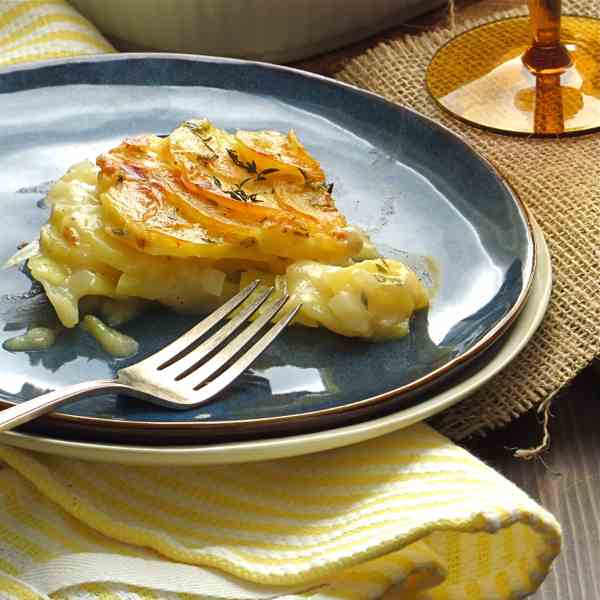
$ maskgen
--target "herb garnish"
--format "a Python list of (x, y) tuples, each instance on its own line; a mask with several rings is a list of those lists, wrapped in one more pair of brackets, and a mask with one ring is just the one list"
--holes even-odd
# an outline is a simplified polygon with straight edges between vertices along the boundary
[(266, 175), (277, 172), (280, 170), (276, 168), (267, 168), (269, 169), (265, 169), (258, 173), (256, 177), (256, 181), (259, 181), (266, 180)]
[(235, 165), (246, 170), (250, 173), (255, 174), (257, 173), (257, 166), (254, 160), (250, 162), (245, 162), (240, 159), (236, 151), (232, 149), (227, 149), (227, 153)]
[(237, 152), (232, 149), (227, 149), (227, 153), (236, 166), (244, 169), (251, 174), (256, 174), (256, 181), (261, 181), (266, 180), (266, 175), (267, 175), (280, 171), (276, 168), (271, 168), (265, 169), (259, 172), (255, 161), (245, 162), (240, 159)]
[(245, 179), (239, 183), (235, 184), (235, 188), (230, 190), (223, 189), (223, 184), (217, 177), (213, 176), (212, 179), (216, 186), (233, 199), (243, 202), (264, 202), (258, 198), (257, 193), (249, 194), (242, 187), (249, 182), (255, 178), (251, 177)]
[(209, 142), (212, 141), (212, 137), (203, 137), (203, 134), (206, 129), (206, 126), (204, 127), (199, 126), (187, 120), (183, 125), (187, 128), (199, 138), (205, 146), (213, 155), (213, 159), (218, 157), (218, 153), (210, 146)]

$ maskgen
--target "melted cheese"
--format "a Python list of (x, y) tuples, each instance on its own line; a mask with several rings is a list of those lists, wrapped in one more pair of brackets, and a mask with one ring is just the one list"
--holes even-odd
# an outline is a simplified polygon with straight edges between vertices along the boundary
[(31, 327), (25, 334), (8, 339), (4, 344), (4, 348), (10, 351), (22, 352), (23, 351), (37, 351), (49, 349), (55, 343), (58, 333), (55, 329), (44, 327)]
[(92, 335), (107, 352), (113, 356), (121, 358), (133, 355), (138, 351), (138, 342), (129, 336), (119, 332), (106, 324), (98, 318), (92, 315), (86, 315), (81, 323), (81, 327)]

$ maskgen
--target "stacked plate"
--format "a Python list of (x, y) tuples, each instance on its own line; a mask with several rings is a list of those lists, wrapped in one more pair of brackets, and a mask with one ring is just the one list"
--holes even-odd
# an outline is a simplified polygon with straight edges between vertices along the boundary
[[(195, 464), (257, 460), (308, 453), (357, 442), (413, 424), (465, 398), (516, 357), (540, 323), (547, 306), (551, 284), (550, 262), (543, 237), (516, 196), (491, 165), (451, 132), (412, 111), (388, 103), (378, 96), (320, 77), (281, 67), (235, 60), (172, 55), (124, 54), (45, 63), (0, 73), (0, 196), (5, 217), (1, 224), (0, 259), (7, 259), (19, 244), (35, 237), (49, 215), (42, 201), (47, 186), (74, 163), (109, 149), (124, 137), (143, 132), (166, 133), (189, 117), (206, 117), (223, 128), (295, 130), (333, 182), (338, 206), (351, 223), (364, 227), (385, 256), (397, 257), (412, 265), (434, 292), (432, 306), (414, 318), (409, 336), (389, 343), (366, 343), (311, 329), (291, 328), (219, 400), (198, 409), (177, 412), (122, 397), (106, 396), (79, 401), (19, 432), (0, 434), (1, 443), (92, 460), (153, 464)], [(54, 347), (44, 352), (14, 353), (0, 350), (1, 402), (4, 407), (66, 384), (111, 376), (128, 362), (109, 358), (78, 329), (66, 332)], [(2, 341), (28, 325), (43, 299), (30, 293), (30, 281), (21, 270), (5, 271), (0, 284), (0, 317), (3, 321)], [(140, 341), (141, 351), (135, 361), (156, 350), (194, 324), (192, 319), (161, 311), (133, 321), (124, 330)]]

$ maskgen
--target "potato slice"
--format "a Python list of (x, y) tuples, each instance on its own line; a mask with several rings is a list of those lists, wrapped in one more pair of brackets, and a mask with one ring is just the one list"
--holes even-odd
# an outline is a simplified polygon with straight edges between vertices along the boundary
[(319, 164), (306, 150), (292, 130), (286, 135), (276, 131), (238, 131), (235, 136), (238, 143), (235, 149), (243, 161), (250, 162), (254, 161), (259, 171), (272, 168), (278, 169), (280, 173), (300, 182), (324, 183), (325, 177)]

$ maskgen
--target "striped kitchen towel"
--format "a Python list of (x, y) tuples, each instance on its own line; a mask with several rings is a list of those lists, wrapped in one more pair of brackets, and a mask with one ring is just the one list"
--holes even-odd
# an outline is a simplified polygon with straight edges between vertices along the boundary
[(0, 458), (7, 467), (0, 470), (0, 598), (80, 600), (214, 599), (311, 598), (318, 600), (367, 600), (379, 598), (446, 600), (522, 598), (536, 589), (560, 548), (560, 528), (552, 516), (506, 479), (424, 424), (353, 446), (301, 457), (238, 465), (183, 467), (118, 466), (32, 453), (0, 446)]
[(56, 58), (87, 54), (114, 52), (113, 48), (102, 36), (90, 22), (79, 14), (63, 0), (0, 0), (0, 66)]
[[(503, 477), (425, 425), (418, 426), (350, 447), (297, 458), (242, 465), (194, 467), (140, 467), (91, 463), (0, 446), (0, 599), (121, 600), (263, 599), (368, 600), (383, 597), (411, 600), (516, 599), (531, 593), (545, 577), (561, 543), (560, 527), (552, 516)], [(0, 0), (0, 65), (65, 56), (113, 51), (97, 31), (62, 0)]]

